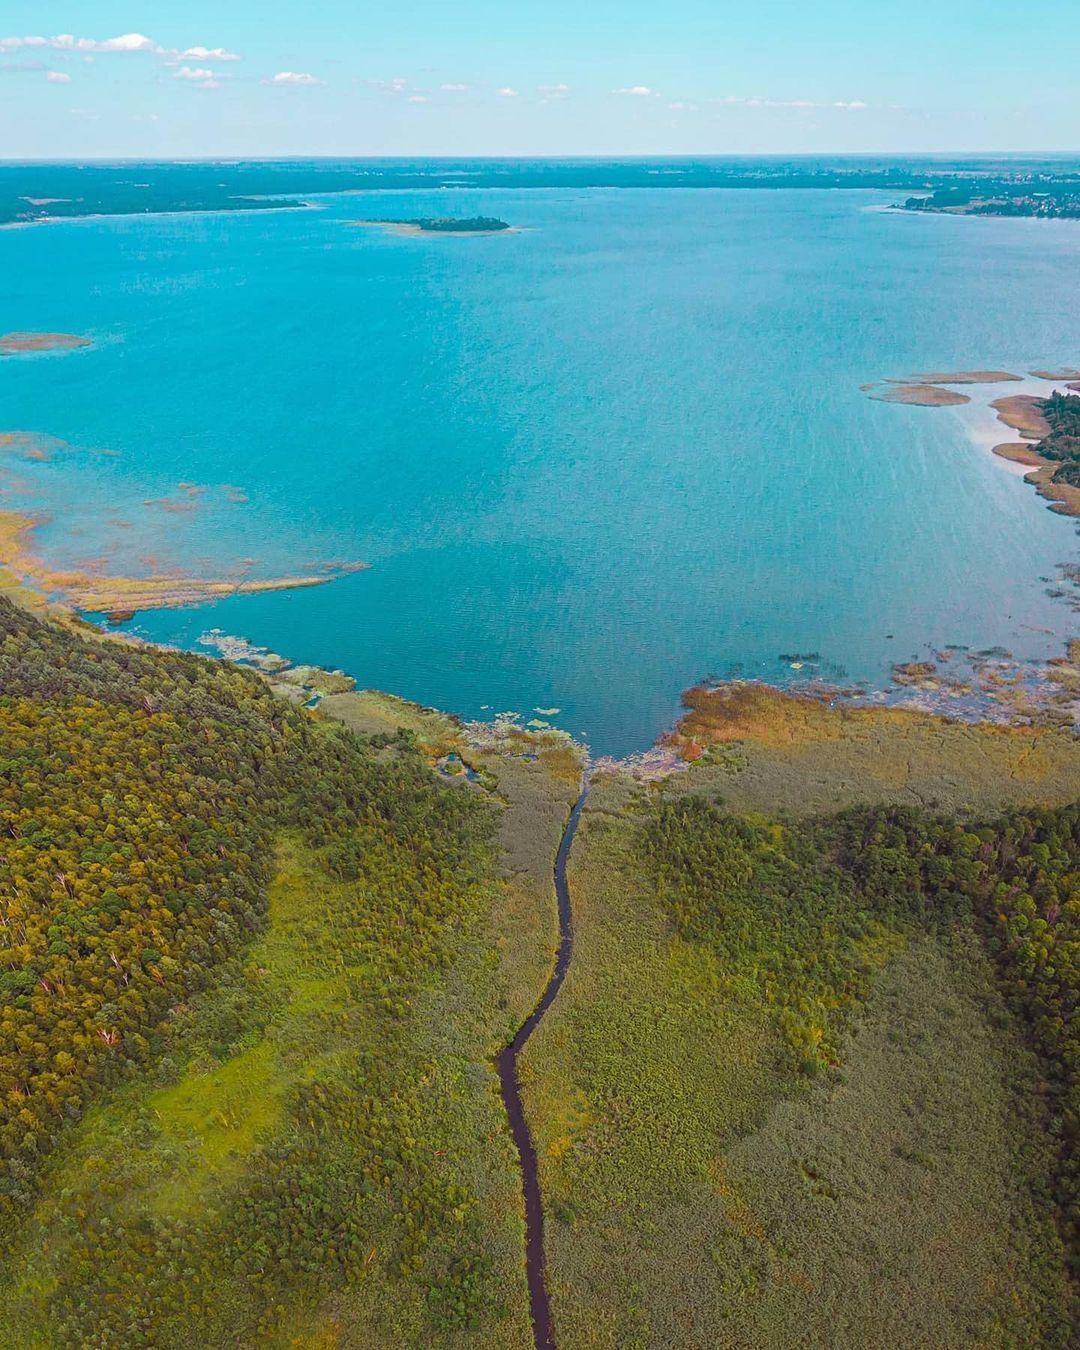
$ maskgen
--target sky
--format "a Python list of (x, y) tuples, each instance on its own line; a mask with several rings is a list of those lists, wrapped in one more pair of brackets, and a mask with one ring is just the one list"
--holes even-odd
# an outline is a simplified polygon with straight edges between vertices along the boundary
[(901, 6), (870, 0), (491, 0), (226, 0), (0, 0), (0, 158), (179, 157), (310, 155), (592, 155), (1064, 151), (1080, 149), (1080, 82), (1076, 78), (1079, 26), (1075, 0), (909, 0)]

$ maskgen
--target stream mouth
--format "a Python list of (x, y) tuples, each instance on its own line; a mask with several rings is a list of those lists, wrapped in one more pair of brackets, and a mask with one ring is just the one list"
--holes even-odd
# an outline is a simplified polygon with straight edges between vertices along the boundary
[(496, 1066), (512, 1136), (520, 1156), (526, 1225), (526, 1268), (531, 1314), (536, 1350), (556, 1350), (546, 1281), (546, 1261), (544, 1245), (544, 1220), (536, 1151), (524, 1111), (518, 1073), (518, 1059), (529, 1038), (553, 1002), (565, 978), (572, 957), (573, 941), (571, 904), (566, 869), (574, 838), (588, 794), (585, 784), (569, 815), (556, 856), (554, 875), (558, 912), (559, 936), (554, 971), (537, 1005), (509, 1044), (496, 1057)]

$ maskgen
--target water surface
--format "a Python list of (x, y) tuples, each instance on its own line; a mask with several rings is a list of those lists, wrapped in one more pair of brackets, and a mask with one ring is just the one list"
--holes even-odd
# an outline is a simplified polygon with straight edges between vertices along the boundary
[[(42, 502), (54, 513), (40, 540), (49, 557), (69, 563), (106, 555), (115, 570), (177, 564), (217, 575), (243, 565), (267, 575), (340, 559), (366, 559), (372, 568), (315, 591), (282, 592), (139, 616), (134, 631), (189, 646), (213, 626), (304, 660), (344, 667), (365, 683), (474, 717), (506, 709), (560, 708), (552, 719), (608, 754), (644, 748), (674, 717), (681, 688), (711, 673), (791, 678), (790, 655), (818, 653), (825, 673), (881, 683), (892, 664), (950, 642), (1038, 656), (1058, 650), (1074, 615), (1044, 593), (1058, 563), (1077, 557), (1075, 532), (967, 433), (961, 413), (881, 405), (859, 393), (860, 383), (913, 370), (1075, 364), (1080, 358), (1080, 315), (1074, 302), (1080, 226), (1019, 220), (961, 220), (886, 213), (881, 194), (804, 190), (452, 190), (325, 197), (317, 210), (241, 215), (97, 219), (0, 232), (3, 326), (90, 333), (97, 345), (87, 353), (0, 360), (0, 428), (45, 433), (66, 443), (49, 462), (18, 462), (14, 500)], [(406, 238), (346, 224), (356, 216), (496, 215), (523, 227), (521, 234), (478, 239)]]

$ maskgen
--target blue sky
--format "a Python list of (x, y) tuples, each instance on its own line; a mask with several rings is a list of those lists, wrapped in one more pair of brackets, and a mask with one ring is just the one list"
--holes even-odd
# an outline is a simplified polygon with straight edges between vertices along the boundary
[(746, 0), (525, 0), (320, 0), (304, 6), (290, 0), (4, 0), (0, 8), (0, 157), (160, 156), (314, 154), (601, 154), (1055, 150), (1080, 149), (1076, 0), (935, 0), (885, 5), (879, 0)]

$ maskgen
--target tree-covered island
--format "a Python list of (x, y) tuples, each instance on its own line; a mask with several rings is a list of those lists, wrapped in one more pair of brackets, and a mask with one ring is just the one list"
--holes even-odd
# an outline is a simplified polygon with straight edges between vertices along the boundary
[(516, 232), (510, 224), (498, 218), (483, 216), (468, 217), (384, 218), (362, 219), (348, 222), (353, 225), (367, 227), (377, 227), (391, 233), (413, 236), (423, 234), (451, 235), (461, 237)]

